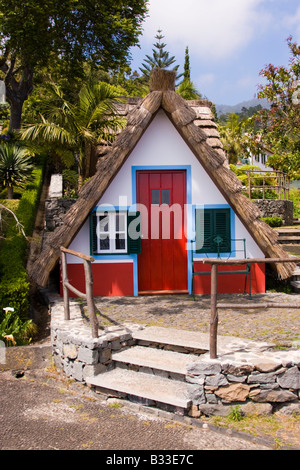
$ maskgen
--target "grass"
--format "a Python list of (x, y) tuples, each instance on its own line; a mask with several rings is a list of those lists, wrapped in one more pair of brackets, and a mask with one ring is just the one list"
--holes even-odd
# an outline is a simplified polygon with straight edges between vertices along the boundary
[(262, 437), (273, 441), (274, 449), (279, 449), (283, 447), (299, 447), (300, 421), (300, 415), (290, 416), (286, 416), (277, 414), (273, 414), (269, 416), (257, 416), (259, 415), (243, 416), (239, 407), (236, 407), (232, 407), (232, 411), (227, 417), (215, 416), (205, 418), (201, 417), (200, 419), (212, 425), (229, 429), (238, 432), (246, 433), (256, 437)]

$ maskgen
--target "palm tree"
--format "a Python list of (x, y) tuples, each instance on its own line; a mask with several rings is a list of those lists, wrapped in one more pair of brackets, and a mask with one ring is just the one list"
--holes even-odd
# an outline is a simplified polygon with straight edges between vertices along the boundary
[(59, 87), (53, 83), (49, 85), (50, 100), (46, 103), (44, 115), (41, 116), (40, 122), (28, 126), (22, 131), (21, 138), (24, 140), (54, 145), (56, 153), (63, 153), (67, 156), (72, 152), (77, 162), (79, 178), (78, 189), (80, 189), (85, 178), (89, 177), (89, 171), (92, 147), (96, 145), (102, 140), (107, 141), (112, 141), (117, 131), (125, 125), (124, 120), (116, 115), (116, 111), (115, 104), (118, 100), (114, 87), (102, 82), (96, 83), (88, 83), (83, 86), (78, 95), (76, 104), (72, 103), (65, 99), (63, 94)]
[(201, 99), (201, 95), (197, 90), (193, 82), (189, 79), (184, 79), (177, 88), (176, 91), (183, 99), (188, 100), (194, 100)]
[(2, 143), (0, 146), (0, 177), (1, 185), (7, 188), (7, 199), (13, 199), (13, 191), (15, 186), (22, 187), (29, 179), (32, 173), (34, 166), (31, 160), (32, 155), (29, 150), (15, 143)]
[(245, 136), (243, 132), (243, 122), (240, 122), (238, 114), (232, 113), (227, 115), (226, 125), (219, 125), (219, 129), (221, 141), (223, 145), (229, 161), (229, 163), (236, 164), (241, 157), (246, 154), (247, 148), (245, 140)]

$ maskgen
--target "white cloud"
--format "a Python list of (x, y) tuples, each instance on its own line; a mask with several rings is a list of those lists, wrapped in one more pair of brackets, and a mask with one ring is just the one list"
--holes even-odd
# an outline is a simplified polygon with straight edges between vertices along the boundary
[(300, 8), (299, 6), (294, 15), (286, 15), (283, 19), (283, 24), (288, 27), (294, 29), (295, 33), (293, 36), (293, 40), (294, 40), (299, 43), (300, 41)]
[(189, 46), (190, 53), (195, 57), (203, 59), (212, 59), (216, 61), (225, 60), (233, 56), (245, 47), (270, 21), (270, 15), (261, 9), (266, 0), (161, 0), (150, 0), (149, 17), (144, 25), (144, 38), (149, 44), (153, 44), (157, 30), (161, 28), (170, 53), (174, 53), (184, 50), (185, 46)]

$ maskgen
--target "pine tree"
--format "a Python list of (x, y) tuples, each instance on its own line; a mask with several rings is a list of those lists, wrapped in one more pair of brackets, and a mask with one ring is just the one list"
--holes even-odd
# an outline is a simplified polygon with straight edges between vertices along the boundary
[(187, 100), (193, 100), (200, 99), (201, 95), (196, 88), (190, 77), (190, 67), (189, 52), (188, 45), (185, 50), (185, 57), (184, 70), (183, 79), (176, 90), (178, 94)]
[(185, 50), (185, 55), (184, 72), (184, 80), (189, 80), (190, 82), (190, 67), (189, 52), (188, 45)]
[[(151, 72), (153, 68), (159, 68), (166, 69), (175, 63), (176, 60), (174, 56), (170, 57), (170, 53), (165, 50), (166, 44), (162, 41), (165, 37), (161, 34), (162, 30), (159, 29), (155, 38), (157, 41), (153, 46), (152, 53), (153, 51), (153, 56), (146, 55), (146, 58), (141, 67), (139, 68), (145, 78), (149, 80)], [(171, 69), (177, 72), (179, 65), (177, 65)], [(183, 75), (177, 75), (177, 80)]]

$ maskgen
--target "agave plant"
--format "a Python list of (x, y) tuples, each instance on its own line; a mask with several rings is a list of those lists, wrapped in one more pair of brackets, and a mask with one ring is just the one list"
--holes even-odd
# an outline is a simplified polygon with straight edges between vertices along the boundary
[(2, 186), (7, 188), (7, 195), (8, 199), (13, 199), (13, 192), (15, 186), (23, 187), (26, 182), (28, 181), (31, 176), (34, 166), (32, 162), (32, 156), (28, 149), (17, 144), (5, 142), (0, 144), (0, 181)]

